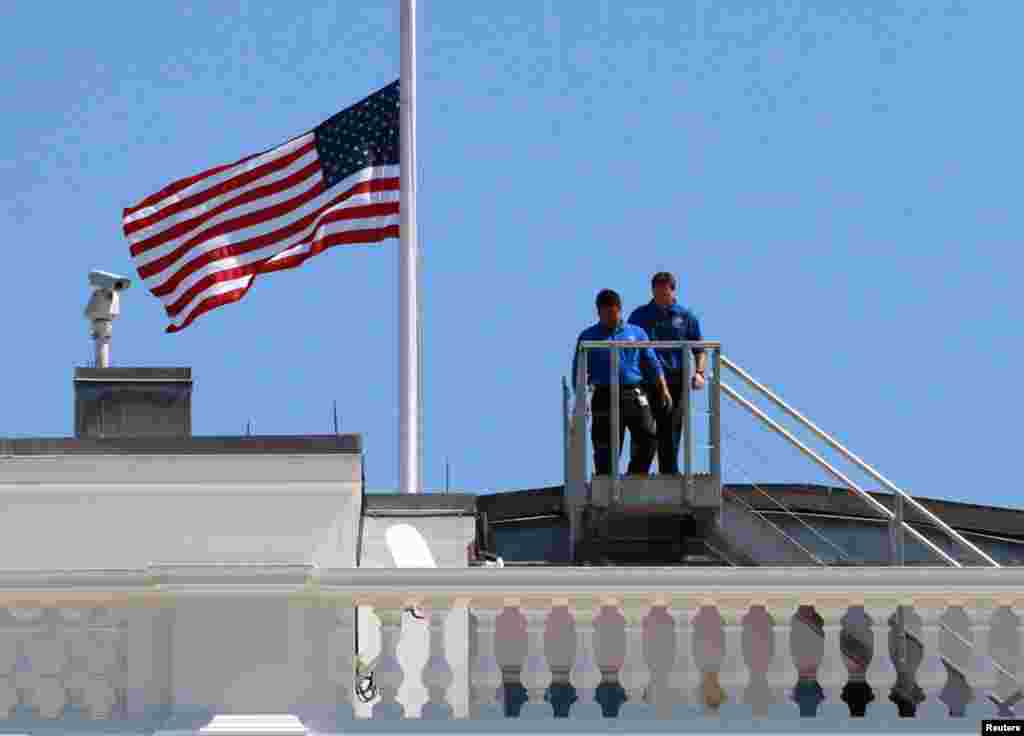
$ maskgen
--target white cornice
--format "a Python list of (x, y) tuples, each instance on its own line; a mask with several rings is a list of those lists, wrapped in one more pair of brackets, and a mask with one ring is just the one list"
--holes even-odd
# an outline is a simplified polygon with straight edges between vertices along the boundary
[(245, 564), (241, 563), (197, 564), (158, 563), (139, 570), (0, 570), (0, 592), (131, 591), (160, 593), (252, 593), (290, 595), (314, 591), (358, 598), (372, 595), (463, 598), (504, 596), (523, 597), (603, 596), (630, 597), (655, 595), (758, 596), (840, 595), (897, 597), (924, 594), (931, 596), (946, 594), (952, 597), (1020, 597), (1024, 591), (1024, 568), (838, 568), (816, 569), (794, 568), (538, 568), (368, 569), (319, 569), (312, 565), (287, 563)]

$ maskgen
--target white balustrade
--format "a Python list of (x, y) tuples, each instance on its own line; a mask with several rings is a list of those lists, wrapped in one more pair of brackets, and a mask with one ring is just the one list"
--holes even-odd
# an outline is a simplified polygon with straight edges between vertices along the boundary
[[(782, 590), (776, 598), (759, 590), (743, 596), (691, 588), (620, 592), (614, 599), (597, 585), (548, 592), (522, 583), (528, 577), (519, 571), (519, 583), (480, 591), (453, 583), (450, 592), (408, 587), (401, 595), (427, 602), (415, 610), (427, 620), (413, 621), (397, 594), (364, 589), (326, 596), (290, 610), (286, 628), (265, 631), (268, 648), (285, 653), (290, 667), (305, 668), (311, 697), (296, 702), (296, 709), (333, 702), (344, 717), (302, 721), (320, 732), (360, 730), (361, 719), (352, 719), (355, 641), (354, 600), (380, 620), (380, 653), (371, 664), (377, 696), (367, 714), (374, 719), (455, 719), (453, 640), (444, 634), (455, 606), (469, 604), (475, 622), (468, 680), (473, 692), (471, 719), (501, 718), (502, 649), (509, 660), (509, 692), (527, 694), (521, 717), (551, 719), (555, 709), (574, 718), (603, 718), (602, 706), (594, 700), (597, 688), (611, 713), (620, 684), (629, 700), (618, 711), (620, 719), (674, 718), (684, 732), (689, 726), (715, 728), (735, 717), (798, 718), (801, 710), (792, 699), (798, 680), (805, 714), (815, 716), (814, 729), (841, 728), (850, 719), (841, 697), (848, 679), (864, 704), (866, 681), (874, 693), (863, 727), (880, 718), (895, 722), (897, 708), (888, 700), (897, 676), (889, 646), (897, 603), (902, 603), (909, 637), (905, 687), (921, 686), (927, 698), (910, 709), (919, 721), (947, 720), (950, 707), (970, 720), (997, 716), (988, 694), (1005, 700), (1018, 691), (1022, 664), (1024, 600), (1018, 592), (973, 587), (959, 595), (923, 590), (850, 592), (849, 600), (864, 600), (864, 608), (840, 605), (835, 591), (817, 598), (807, 591)], [(181, 708), (168, 697), (183, 690), (173, 674), (176, 638), (189, 630), (172, 628), (157, 606), (125, 607), (121, 613), (97, 604), (58, 607), (50, 600), (0, 612), (0, 718), (45, 722), (82, 717), (106, 723), (104, 731), (135, 728), (154, 706)], [(404, 651), (403, 626), (417, 627), (429, 636), (422, 656)], [(428, 698), (422, 710), (399, 697), (403, 683), (423, 684)], [(778, 706), (754, 714), (752, 691), (762, 705), (770, 701), (765, 685), (775, 687)], [(128, 675), (135, 679), (153, 677), (152, 689), (133, 693)], [(809, 705), (819, 684), (826, 698), (815, 713)], [(948, 627), (974, 646), (969, 648), (942, 632)], [(507, 630), (497, 622), (499, 609), (516, 625)], [(571, 683), (578, 700), (568, 708), (567, 689)], [(269, 594), (263, 591), (248, 604), (257, 608)], [(793, 635), (797, 602), (805, 606)], [(852, 664), (844, 655), (844, 645), (860, 659)], [(550, 702), (543, 699), (551, 682), (557, 685)], [(853, 644), (847, 628), (856, 629), (859, 644)], [(496, 647), (499, 628), (509, 640)], [(214, 659), (217, 651), (215, 632), (209, 644)], [(1023, 699), (1015, 706), (1019, 718), (1024, 710)]]

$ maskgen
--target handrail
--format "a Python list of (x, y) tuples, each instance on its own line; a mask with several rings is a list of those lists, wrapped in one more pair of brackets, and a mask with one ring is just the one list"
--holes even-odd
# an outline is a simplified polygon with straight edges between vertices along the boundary
[[(721, 343), (717, 341), (654, 340), (632, 341), (602, 340), (581, 340), (577, 347), (577, 373), (574, 386), (576, 401), (575, 418), (580, 419), (585, 410), (585, 391), (589, 372), (587, 358), (592, 350), (610, 350), (611, 375), (617, 376), (620, 363), (620, 350), (642, 349), (649, 348), (660, 350), (679, 350), (683, 351), (682, 372), (683, 384), (688, 387), (690, 383), (692, 350), (709, 348), (712, 352), (709, 408), (709, 468), (713, 484), (721, 485), (720, 438), (720, 404), (718, 393), (721, 372), (720, 361)], [(619, 430), (621, 421), (619, 402), (620, 386), (616, 379), (610, 382), (610, 405), (609, 409), (612, 497), (613, 504), (621, 503), (619, 469)], [(688, 390), (683, 392), (678, 409), (683, 415), (683, 421), (686, 428), (683, 439), (683, 481), (688, 491), (692, 480), (693, 434), (691, 430), (691, 400)]]
[[(799, 440), (726, 384), (721, 383), (722, 390), (730, 397), (779, 434), (863, 499), (874, 509), (891, 520), (895, 515), (886, 507)], [(950, 556), (917, 530), (904, 521), (901, 526), (943, 559), (954, 567), (963, 567), (960, 563)]]
[[(791, 416), (813, 432), (848, 459), (907, 502), (956, 541), (980, 557), (991, 566), (998, 568), (1003, 566), (957, 532), (929, 510), (887, 479), (829, 435), (819, 428), (766, 387), (756, 381), (753, 377), (723, 355), (721, 359), (722, 364), (731, 369), (747, 383), (765, 396)], [(884, 506), (877, 504), (883, 509), (886, 516), (891, 519), (895, 519), (895, 514)], [(903, 521), (903, 528), (910, 530), (909, 526)]]
[(623, 349), (644, 348), (651, 348), (665, 350), (683, 349), (688, 347), (693, 349), (704, 348), (716, 349), (721, 347), (721, 343), (716, 341), (609, 341), (585, 340), (579, 342), (579, 347), (586, 350), (597, 349), (606, 349), (612, 347)]

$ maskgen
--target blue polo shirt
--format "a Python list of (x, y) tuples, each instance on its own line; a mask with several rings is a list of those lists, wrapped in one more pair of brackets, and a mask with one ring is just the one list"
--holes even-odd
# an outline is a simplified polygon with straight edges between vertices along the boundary
[[(663, 372), (660, 362), (652, 348), (621, 349), (619, 356), (619, 380), (621, 384), (630, 386), (640, 384), (646, 376), (653, 383)], [(578, 365), (578, 349), (580, 341), (615, 341), (628, 342), (649, 340), (647, 333), (640, 327), (620, 322), (616, 328), (610, 330), (599, 322), (581, 332), (577, 342), (577, 349), (574, 354), (571, 381), (575, 387)], [(587, 362), (588, 374), (588, 383), (595, 385), (610, 385), (611, 357), (608, 349), (588, 350)]]
[[(628, 322), (639, 327), (649, 335), (651, 340), (696, 341), (702, 340), (699, 322), (696, 316), (690, 311), (675, 303), (663, 308), (653, 300), (647, 304), (636, 308), (629, 318)], [(682, 350), (657, 349), (657, 354), (662, 363), (664, 370), (670, 372), (682, 371)], [(703, 348), (695, 348), (692, 352), (696, 355), (703, 352)]]

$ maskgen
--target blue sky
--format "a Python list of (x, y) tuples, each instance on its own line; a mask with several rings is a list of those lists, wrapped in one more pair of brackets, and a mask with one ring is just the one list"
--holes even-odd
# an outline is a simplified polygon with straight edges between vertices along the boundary
[[(560, 385), (578, 332), (594, 321), (593, 296), (602, 287), (619, 289), (629, 309), (649, 299), (649, 275), (665, 268), (681, 279), (680, 300), (699, 314), (706, 337), (723, 341), (726, 353), (907, 490), (918, 495), (1018, 506), (1019, 326), (1021, 110), (1015, 59), (1023, 6), (1013, 2), (574, 2), (471, 3), (422, 0), (419, 21), (419, 232), (423, 249), (424, 375), (424, 477), (427, 488), (443, 487), (445, 456), (451, 461), (453, 488), (474, 491), (535, 487), (562, 482)], [(0, 435), (67, 436), (72, 430), (71, 372), (92, 354), (83, 309), (90, 267), (134, 274), (120, 226), (120, 211), (175, 179), (282, 143), (398, 77), (398, 1), (317, 4), (258, 3), (65, 5), (55, 21), (52, 5), (20, 2), (0, 31), (8, 112), (0, 123), (0, 238), (6, 245), (3, 298), (7, 329)], [(114, 365), (192, 365), (196, 434), (239, 434), (251, 418), (257, 433), (330, 432), (332, 400), (338, 399), (343, 430), (364, 434), (370, 488), (397, 487), (397, 240), (379, 246), (332, 250), (294, 271), (264, 276), (241, 303), (212, 312), (178, 335), (165, 335), (162, 305), (141, 287), (127, 291), (114, 335)], [(724, 413), (727, 481), (821, 481), (823, 474), (732, 406)]]

